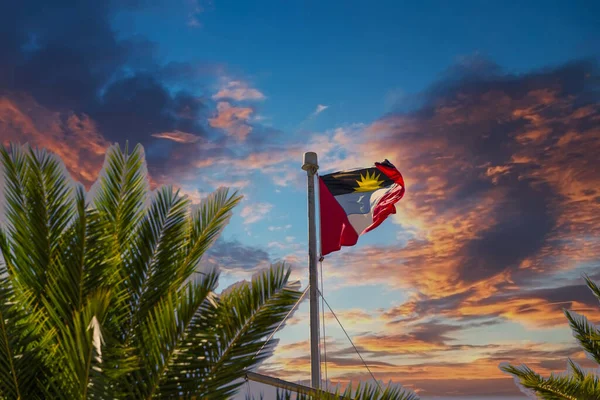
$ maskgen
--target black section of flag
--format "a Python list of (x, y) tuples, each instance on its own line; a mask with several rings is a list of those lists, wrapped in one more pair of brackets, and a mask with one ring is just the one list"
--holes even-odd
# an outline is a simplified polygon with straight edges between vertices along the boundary
[(364, 182), (367, 178), (372, 177), (380, 183), (375, 189), (385, 188), (395, 183), (375, 166), (371, 168), (369, 168), (347, 171), (342, 171), (320, 176), (324, 183), (332, 194), (334, 196), (356, 192), (360, 187), (359, 182)]

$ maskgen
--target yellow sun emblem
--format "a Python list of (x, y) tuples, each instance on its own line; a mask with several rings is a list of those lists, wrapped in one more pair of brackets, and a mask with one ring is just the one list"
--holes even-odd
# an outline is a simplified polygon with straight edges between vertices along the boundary
[(357, 180), (359, 187), (355, 188), (355, 192), (368, 192), (373, 191), (379, 189), (381, 185), (384, 181), (379, 181), (380, 175), (375, 172), (371, 175), (368, 170), (365, 176), (360, 176), (361, 180)]

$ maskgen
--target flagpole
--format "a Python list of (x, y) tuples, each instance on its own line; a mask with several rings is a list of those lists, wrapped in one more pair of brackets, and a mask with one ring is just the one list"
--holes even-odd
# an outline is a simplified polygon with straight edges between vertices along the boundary
[(318, 167), (317, 153), (312, 152), (306, 152), (304, 154), (302, 170), (307, 171), (308, 203), (308, 229), (309, 261), (309, 277), (310, 327), (311, 363), (311, 384), (314, 389), (320, 389), (321, 380), (320, 365), (320, 355), (319, 348), (320, 344), (319, 321), (318, 294), (317, 248), (315, 198), (314, 180)]

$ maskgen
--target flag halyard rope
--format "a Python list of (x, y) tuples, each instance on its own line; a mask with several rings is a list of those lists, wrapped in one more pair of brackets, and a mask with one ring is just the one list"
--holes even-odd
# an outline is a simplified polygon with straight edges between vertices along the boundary
[(381, 385), (374, 375), (357, 348), (337, 316), (329, 304), (326, 300), (321, 292), (319, 293), (323, 301), (327, 306), (330, 311), (331, 312), (343, 331), (350, 342), (356, 353), (357, 353), (370, 375), (377, 385), (380, 391), (383, 393), (383, 389)]
[(323, 280), (324, 282), (323, 269), (323, 263), (324, 257), (321, 255), (319, 260), (320, 264), (320, 268), (321, 288), (320, 292), (322, 301), (321, 302), (321, 306), (322, 310), (321, 312), (322, 316), (323, 334), (323, 349), (324, 361), (325, 383), (325, 389), (327, 390), (328, 386), (328, 382), (327, 359), (326, 336), (325, 319), (324, 302), (324, 298), (323, 294), (324, 292), (323, 285), (324, 287)]

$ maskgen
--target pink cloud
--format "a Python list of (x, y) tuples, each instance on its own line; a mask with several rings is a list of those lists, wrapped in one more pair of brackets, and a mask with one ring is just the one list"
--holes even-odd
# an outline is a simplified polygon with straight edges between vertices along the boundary
[[(585, 78), (587, 71), (574, 69), (537, 75), (493, 79), (471, 86), (454, 83), (448, 91), (434, 92), (422, 108), (415, 112), (392, 114), (362, 129), (321, 136), (318, 141), (322, 165), (334, 165), (336, 169), (361, 166), (388, 157), (404, 174), (407, 184), (407, 194), (398, 207), (393, 220), (412, 233), (413, 237), (402, 250), (394, 246), (360, 250), (356, 255), (351, 249), (330, 259), (341, 259), (339, 276), (353, 283), (368, 281), (403, 287), (412, 287), (430, 296), (440, 297), (476, 289), (482, 298), (504, 288), (519, 288), (519, 277), (546, 271), (568, 270), (583, 262), (595, 261), (600, 251), (600, 241), (588, 239), (600, 235), (600, 178), (596, 172), (600, 147), (600, 108), (597, 103), (576, 105), (579, 94), (570, 81)], [(352, 266), (354, 257), (367, 258), (376, 268), (367, 271), (356, 261), (356, 272)], [(514, 87), (525, 87), (527, 91), (515, 92)]]
[(199, 136), (185, 132), (180, 131), (176, 129), (175, 131), (152, 134), (153, 137), (170, 140), (179, 143), (184, 143), (189, 144), (198, 142), (201, 138)]
[(223, 129), (229, 136), (233, 136), (240, 141), (244, 141), (249, 133), (252, 131), (252, 127), (246, 123), (253, 112), (252, 108), (244, 107), (236, 107), (227, 102), (219, 102), (217, 106), (217, 116), (209, 119), (209, 124), (213, 127)]
[(253, 100), (265, 100), (265, 95), (258, 90), (254, 88), (249, 87), (247, 83), (237, 80), (233, 80), (227, 82), (216, 94), (212, 96), (214, 100), (230, 99), (238, 101)]
[(32, 98), (26, 95), (15, 95), (10, 97), (0, 97), (0, 138), (3, 144), (7, 145), (11, 142), (31, 145), (47, 149), (60, 157), (75, 180), (82, 182), (88, 189), (95, 180), (104, 162), (104, 154), (110, 143), (99, 133), (95, 123), (87, 115), (68, 112), (61, 113), (49, 110), (39, 104)]

